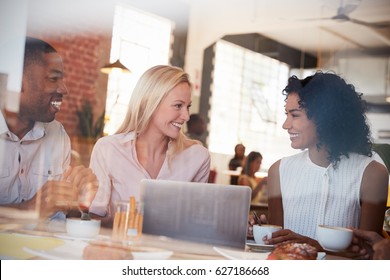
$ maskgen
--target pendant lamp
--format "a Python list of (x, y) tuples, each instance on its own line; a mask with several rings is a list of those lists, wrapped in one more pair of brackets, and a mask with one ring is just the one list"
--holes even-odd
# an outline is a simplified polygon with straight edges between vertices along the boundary
[(113, 63), (107, 64), (102, 67), (101, 70), (102, 73), (108, 74), (114, 69), (118, 69), (122, 71), (123, 72), (127, 73), (131, 73), (131, 71), (118, 60), (120, 59), (118, 59)]

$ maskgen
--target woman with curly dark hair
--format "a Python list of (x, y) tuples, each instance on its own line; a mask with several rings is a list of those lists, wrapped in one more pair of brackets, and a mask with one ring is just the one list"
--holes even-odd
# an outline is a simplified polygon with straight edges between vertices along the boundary
[[(268, 177), (269, 199), (269, 223), (280, 225), (285, 229), (275, 233), (268, 243), (275, 244), (282, 242), (304, 242), (313, 245), (319, 250), (324, 250), (317, 241), (316, 227), (322, 224), (334, 226), (357, 228), (381, 233), (386, 206), (388, 179), (386, 167), (373, 158), (372, 145), (370, 138), (370, 129), (365, 116), (365, 104), (361, 97), (362, 94), (356, 92), (355, 88), (336, 74), (319, 72), (302, 80), (294, 76), (290, 77), (283, 93), (286, 97), (286, 119), (282, 127), (289, 133), (292, 148), (304, 150), (296, 155), (283, 158), (270, 167)], [(357, 252), (349, 257), (358, 258), (366, 254), (363, 252)]]

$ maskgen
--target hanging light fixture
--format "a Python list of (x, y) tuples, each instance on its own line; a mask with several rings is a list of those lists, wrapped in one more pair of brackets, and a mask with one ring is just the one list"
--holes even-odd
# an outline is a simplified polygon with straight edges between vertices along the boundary
[(101, 72), (107, 74), (111, 73), (112, 70), (115, 69), (121, 70), (122, 72), (127, 73), (131, 73), (131, 71), (118, 60), (120, 59), (118, 59), (113, 63), (108, 64), (104, 65), (101, 69)]

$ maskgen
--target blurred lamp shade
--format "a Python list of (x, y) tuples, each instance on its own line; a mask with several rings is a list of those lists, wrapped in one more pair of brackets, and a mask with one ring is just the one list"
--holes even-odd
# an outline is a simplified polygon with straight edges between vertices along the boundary
[(107, 74), (112, 73), (110, 72), (114, 69), (122, 70), (120, 71), (127, 73), (125, 72), (130, 73), (131, 71), (118, 60), (120, 59), (118, 59), (113, 63), (108, 64), (104, 65), (101, 69), (101, 72)]

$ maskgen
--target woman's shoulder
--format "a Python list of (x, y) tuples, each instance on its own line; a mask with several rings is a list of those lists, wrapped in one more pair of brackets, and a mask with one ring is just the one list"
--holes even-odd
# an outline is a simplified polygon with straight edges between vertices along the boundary
[(208, 149), (206, 148), (201, 144), (193, 144), (182, 151), (182, 154), (186, 155), (187, 154), (191, 155), (191, 157), (194, 157), (198, 159), (201, 158), (210, 158), (210, 154)]
[(278, 160), (271, 165), (268, 170), (268, 172), (274, 171), (279, 169), (280, 164), (282, 159), (280, 159)]
[(349, 157), (343, 156), (342, 156), (340, 161), (342, 165), (343, 164), (346, 164), (348, 161), (348, 165), (365, 166), (366, 166), (373, 161), (375, 161), (382, 165), (384, 165), (383, 161), (380, 158), (376, 153), (373, 153), (373, 155), (371, 157), (369, 156), (356, 153), (351, 153), (347, 156)]
[(97, 142), (104, 143), (120, 142), (124, 142), (129, 141), (134, 139), (133, 134), (132, 132), (128, 133), (120, 133), (111, 135), (107, 135), (102, 137), (97, 140)]
[(200, 143), (196, 143), (194, 144), (193, 144), (185, 149), (185, 150), (198, 151), (209, 153), (208, 149), (205, 147)]
[(298, 153), (284, 157), (279, 160), (281, 162), (289, 162), (300, 161), (306, 159), (308, 156), (308, 150), (305, 150)]
[(111, 146), (121, 146), (134, 139), (132, 133), (118, 133), (120, 134), (116, 134), (104, 136), (98, 139), (95, 145), (95, 147), (101, 148)]

